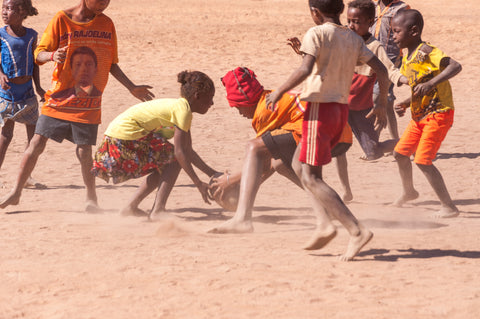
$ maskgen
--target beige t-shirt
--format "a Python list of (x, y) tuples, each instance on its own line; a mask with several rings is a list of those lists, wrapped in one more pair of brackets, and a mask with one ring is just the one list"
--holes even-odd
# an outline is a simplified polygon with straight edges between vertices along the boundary
[[(372, 51), (385, 66), (387, 70), (389, 79), (393, 84), (398, 85), (398, 80), (402, 75), (399, 69), (395, 67), (388, 57), (387, 53), (381, 43), (372, 36), (365, 42), (368, 49)], [(355, 73), (362, 75), (369, 76), (373, 76), (374, 72), (369, 65), (364, 64), (355, 67)]]
[(305, 87), (301, 95), (301, 99), (306, 101), (323, 103), (334, 102), (348, 104), (348, 100), (353, 73), (356, 65), (368, 62), (374, 55), (365, 45), (364, 40), (354, 32), (346, 27), (331, 23), (327, 23), (310, 28), (304, 36), (300, 50), (304, 53), (316, 57), (316, 62), (310, 75), (305, 82)]

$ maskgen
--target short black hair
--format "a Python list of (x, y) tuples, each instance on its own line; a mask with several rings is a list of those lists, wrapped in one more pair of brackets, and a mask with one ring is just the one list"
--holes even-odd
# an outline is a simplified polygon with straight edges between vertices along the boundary
[(339, 15), (343, 12), (344, 6), (343, 0), (309, 0), (309, 5), (311, 8), (315, 8), (319, 10), (321, 12), (325, 14), (332, 15)]
[(348, 8), (355, 8), (360, 10), (370, 19), (375, 19), (375, 4), (370, 0), (354, 0), (348, 3)]
[(396, 18), (403, 17), (405, 25), (409, 30), (412, 26), (417, 26), (421, 35), (424, 26), (424, 22), (422, 14), (417, 10), (413, 9), (403, 9), (399, 11), (398, 11), (394, 18)]
[(85, 54), (91, 56), (94, 61), (95, 65), (96, 68), (97, 66), (97, 57), (94, 51), (89, 47), (85, 46), (82, 46), (75, 49), (70, 58), (70, 67), (72, 67), (73, 60), (75, 55), (81, 54)]

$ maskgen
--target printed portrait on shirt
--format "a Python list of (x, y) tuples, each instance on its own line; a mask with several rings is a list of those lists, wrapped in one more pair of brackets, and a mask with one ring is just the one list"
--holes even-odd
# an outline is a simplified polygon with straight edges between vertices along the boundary
[(102, 95), (102, 92), (96, 88), (94, 84), (95, 76), (97, 75), (98, 61), (96, 54), (90, 47), (82, 46), (74, 50), (70, 57), (69, 61), (72, 78), (74, 85), (67, 89), (56, 92), (51, 95), (51, 98), (58, 100), (73, 98), (98, 97)]

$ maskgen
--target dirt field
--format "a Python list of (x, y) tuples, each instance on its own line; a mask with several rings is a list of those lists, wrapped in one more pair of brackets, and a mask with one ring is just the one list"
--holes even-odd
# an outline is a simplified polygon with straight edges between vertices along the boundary
[[(357, 217), (375, 233), (375, 237), (352, 263), (337, 262), (348, 241), (347, 232), (339, 225), (339, 235), (323, 250), (309, 252), (301, 249), (315, 227), (311, 206), (304, 192), (282, 177), (275, 175), (261, 187), (254, 209), (254, 233), (243, 235), (213, 235), (205, 232), (233, 216), (216, 205), (206, 205), (186, 174), (181, 174), (167, 205), (174, 219), (158, 223), (147, 222), (145, 218), (120, 217), (117, 212), (132, 194), (140, 179), (113, 186), (98, 180), (99, 203), (107, 212), (101, 215), (83, 214), (85, 193), (74, 145), (50, 141), (32, 176), (49, 186), (46, 190), (25, 189), (20, 204), (0, 211), (0, 318), (305, 318), (446, 318), (471, 319), (480, 317), (480, 188), (479, 183), (480, 131), (478, 111), (480, 66), (476, 49), (480, 48), (479, 1), (409, 0), (409, 4), (423, 13), (425, 20), (424, 40), (437, 46), (462, 64), (464, 70), (451, 81), (456, 107), (455, 122), (440, 150), (435, 164), (442, 173), (450, 192), (461, 212), (458, 218), (447, 220), (430, 219), (429, 215), (439, 207), (439, 202), (421, 172), (414, 166), (414, 180), (421, 197), (401, 209), (389, 205), (402, 191), (397, 166), (390, 155), (370, 164), (361, 160), (362, 151), (356, 141), (347, 154), (354, 201), (348, 205)], [(215, 104), (205, 116), (195, 115), (192, 130), (194, 148), (216, 170), (239, 170), (243, 159), (245, 142), (254, 136), (250, 123), (228, 107), (220, 78), (238, 65), (252, 68), (266, 88), (277, 88), (301, 61), (285, 43), (289, 36), (301, 37), (312, 24), (306, 1), (269, 0), (209, 1), (115, 0), (105, 12), (116, 24), (119, 46), (120, 66), (136, 84), (151, 84), (156, 97), (178, 97), (179, 91), (176, 74), (184, 69), (201, 70), (211, 76), (216, 86)], [(99, 141), (110, 120), (137, 101), (112, 77), (103, 97), (103, 122), (99, 131)], [(25, 145), (25, 129), (19, 125), (0, 174), (4, 195), (13, 186)], [(42, 33), (48, 22), (58, 10), (72, 6), (77, 1), (43, 0), (33, 2), (41, 14), (27, 19), (26, 25)], [(340, 192), (340, 187), (334, 164), (325, 167), (325, 180)], [(49, 87), (52, 65), (41, 66), (43, 87)], [(400, 99), (410, 94), (408, 88), (400, 88), (395, 92)], [(154, 201), (150, 195), (140, 207), (148, 211)], [(399, 129), (403, 132), (410, 115), (399, 119)], [(384, 131), (381, 139), (390, 137)]]

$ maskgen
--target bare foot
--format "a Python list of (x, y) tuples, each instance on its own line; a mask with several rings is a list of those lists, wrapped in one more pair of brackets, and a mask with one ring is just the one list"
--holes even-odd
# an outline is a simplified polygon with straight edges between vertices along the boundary
[(342, 199), (345, 203), (349, 202), (353, 200), (353, 194), (350, 192), (345, 192), (342, 197)]
[(133, 208), (129, 206), (128, 206), (120, 210), (120, 215), (123, 216), (132, 216), (143, 217), (147, 217), (148, 215), (145, 211), (138, 208), (139, 207)]
[(24, 188), (28, 188), (43, 189), (47, 189), (47, 186), (44, 184), (38, 182), (30, 176), (24, 186)]
[(442, 208), (437, 212), (433, 214), (432, 213), (432, 217), (437, 218), (453, 218), (458, 216), (459, 215), (459, 211), (455, 206), (451, 207), (447, 206), (442, 206)]
[(166, 217), (171, 217), (171, 215), (165, 212), (167, 211), (164, 210), (160, 210), (162, 211), (154, 212), (153, 211), (148, 214), (148, 217), (149, 221), (155, 222), (157, 221), (161, 221), (165, 220)]
[(332, 226), (327, 227), (327, 229), (321, 230), (316, 230), (310, 239), (307, 243), (303, 248), (303, 249), (308, 250), (315, 250), (323, 248), (325, 246), (336, 236), (337, 232), (335, 226), (331, 225)]
[(254, 231), (253, 226), (251, 221), (240, 221), (240, 222), (233, 219), (231, 219), (217, 227), (216, 227), (208, 231), (208, 233), (224, 234), (229, 233), (250, 233)]
[(347, 249), (345, 254), (340, 256), (339, 259), (342, 261), (351, 261), (366, 244), (372, 239), (373, 235), (373, 233), (367, 229), (360, 226), (360, 233), (356, 236), (351, 236), (348, 244)]
[(86, 203), (85, 207), (85, 211), (86, 213), (90, 213), (94, 214), (103, 213), (103, 209), (102, 209), (98, 206), (97, 202), (96, 202), (92, 200), (87, 200)]
[(18, 195), (16, 194), (13, 191), (0, 200), (0, 208), (5, 208), (10, 205), (18, 205), (19, 203), (20, 197), (19, 193)]
[(392, 205), (396, 207), (402, 207), (405, 202), (416, 199), (419, 197), (419, 193), (415, 190), (411, 191), (412, 192), (402, 194), (402, 196), (395, 201)]

